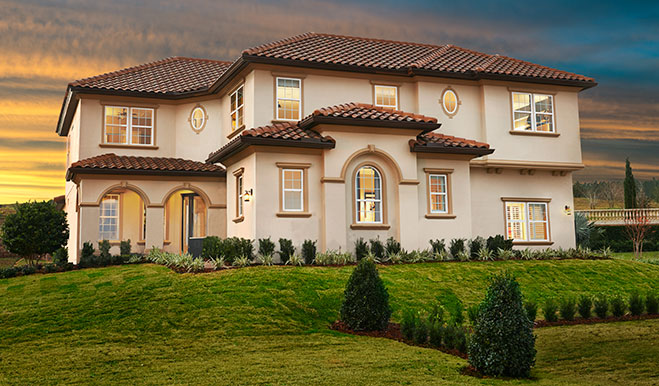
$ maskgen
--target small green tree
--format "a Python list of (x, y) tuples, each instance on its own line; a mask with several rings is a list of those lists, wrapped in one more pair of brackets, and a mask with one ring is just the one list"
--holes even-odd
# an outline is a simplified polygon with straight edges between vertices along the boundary
[(354, 270), (349, 279), (344, 294), (344, 300), (340, 312), (341, 318), (352, 330), (371, 331), (382, 330), (386, 329), (392, 312), (389, 304), (388, 293), (373, 261), (369, 259), (362, 259)]
[(66, 244), (69, 236), (69, 229), (65, 213), (57, 209), (53, 202), (46, 201), (38, 202), (34, 201), (15, 205), (15, 213), (7, 215), (0, 231), (0, 236), (7, 250), (24, 258), (31, 265), (47, 254), (51, 254)]
[(531, 369), (535, 362), (536, 351), (534, 347), (535, 339), (532, 330), (533, 322), (528, 318), (522, 303), (522, 295), (518, 282), (508, 273), (492, 277), (484, 300), (479, 308), (478, 320), (474, 327), (474, 332), (469, 343), (469, 363), (483, 374), (493, 376), (528, 377)]
[(624, 189), (624, 200), (625, 208), (628, 209), (636, 208), (637, 205), (636, 200), (636, 185), (629, 159), (627, 157), (626, 162), (625, 170)]

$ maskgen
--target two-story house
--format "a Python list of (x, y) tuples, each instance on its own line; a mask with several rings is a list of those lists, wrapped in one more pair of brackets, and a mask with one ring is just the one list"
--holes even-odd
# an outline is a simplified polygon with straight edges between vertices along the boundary
[(68, 85), (56, 132), (67, 139), (66, 209), (71, 228), (70, 259), (77, 262), (82, 242), (131, 240), (136, 251), (157, 247), (176, 252), (195, 250), (204, 236), (259, 238), (290, 238), (299, 246), (304, 239), (317, 240), (320, 249), (352, 250), (356, 238), (395, 237), (405, 249), (427, 248), (429, 239), (506, 235), (523, 247), (574, 247), (572, 172), (582, 168), (578, 106), (578, 92), (596, 85), (594, 79), (503, 56), (485, 54), (450, 45), (440, 46), (314, 33), (308, 33), (245, 50), (235, 62), (174, 57), (73, 82)]

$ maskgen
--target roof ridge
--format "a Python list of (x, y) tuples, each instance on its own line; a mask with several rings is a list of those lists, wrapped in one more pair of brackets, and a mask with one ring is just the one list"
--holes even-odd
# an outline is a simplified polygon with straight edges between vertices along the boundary
[(345, 38), (355, 40), (378, 42), (400, 44), (422, 47), (440, 48), (444, 46), (428, 43), (423, 43), (413, 42), (398, 40), (382, 39), (374, 38), (363, 37), (348, 35), (335, 34), (327, 33), (319, 33), (311, 32), (310, 34), (317, 36), (325, 36), (332, 37)]
[(305, 33), (293, 36), (267, 43), (248, 48), (242, 51), (243, 55), (247, 54), (247, 55), (251, 54), (256, 51), (261, 50), (269, 49), (281, 46), (285, 44), (292, 43), (303, 40), (309, 37), (313, 36), (318, 34), (312, 32), (305, 32)]

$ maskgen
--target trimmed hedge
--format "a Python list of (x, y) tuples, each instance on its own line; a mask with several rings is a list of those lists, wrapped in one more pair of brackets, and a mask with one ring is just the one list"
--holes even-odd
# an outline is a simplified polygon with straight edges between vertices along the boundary
[[(614, 252), (633, 252), (633, 245), (625, 231), (625, 226), (602, 226), (604, 227), (597, 227), (603, 231), (599, 232), (593, 232), (589, 244), (590, 249), (599, 250), (609, 247)], [(659, 226), (652, 226), (651, 231), (648, 235), (643, 245), (643, 251), (659, 251)]]

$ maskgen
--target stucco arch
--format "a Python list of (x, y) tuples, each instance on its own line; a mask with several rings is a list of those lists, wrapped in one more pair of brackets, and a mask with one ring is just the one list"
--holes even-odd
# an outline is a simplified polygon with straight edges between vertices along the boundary
[(112, 191), (116, 189), (125, 189), (130, 190), (138, 194), (144, 203), (147, 207), (151, 204), (147, 194), (143, 190), (136, 186), (131, 184), (124, 183), (120, 183), (111, 186), (105, 189), (99, 196), (94, 205), (99, 205), (104, 197)]
[(167, 202), (172, 195), (178, 191), (183, 190), (188, 190), (192, 191), (200, 196), (204, 202), (206, 206), (206, 208), (210, 208), (212, 205), (209, 196), (200, 188), (193, 185), (187, 184), (183, 184), (185, 185), (180, 185), (173, 188), (168, 191), (165, 195), (159, 206), (163, 206), (167, 204)]
[(347, 158), (342, 167), (341, 174), (340, 176), (341, 180), (346, 181), (346, 175), (348, 168), (352, 161), (361, 156), (370, 154), (375, 155), (382, 159), (387, 165), (391, 167), (394, 172), (396, 178), (396, 182), (399, 183), (403, 181), (403, 177), (402, 172), (400, 167), (394, 158), (389, 154), (383, 150), (377, 148), (373, 145), (368, 145), (368, 147), (358, 150), (353, 153)]

